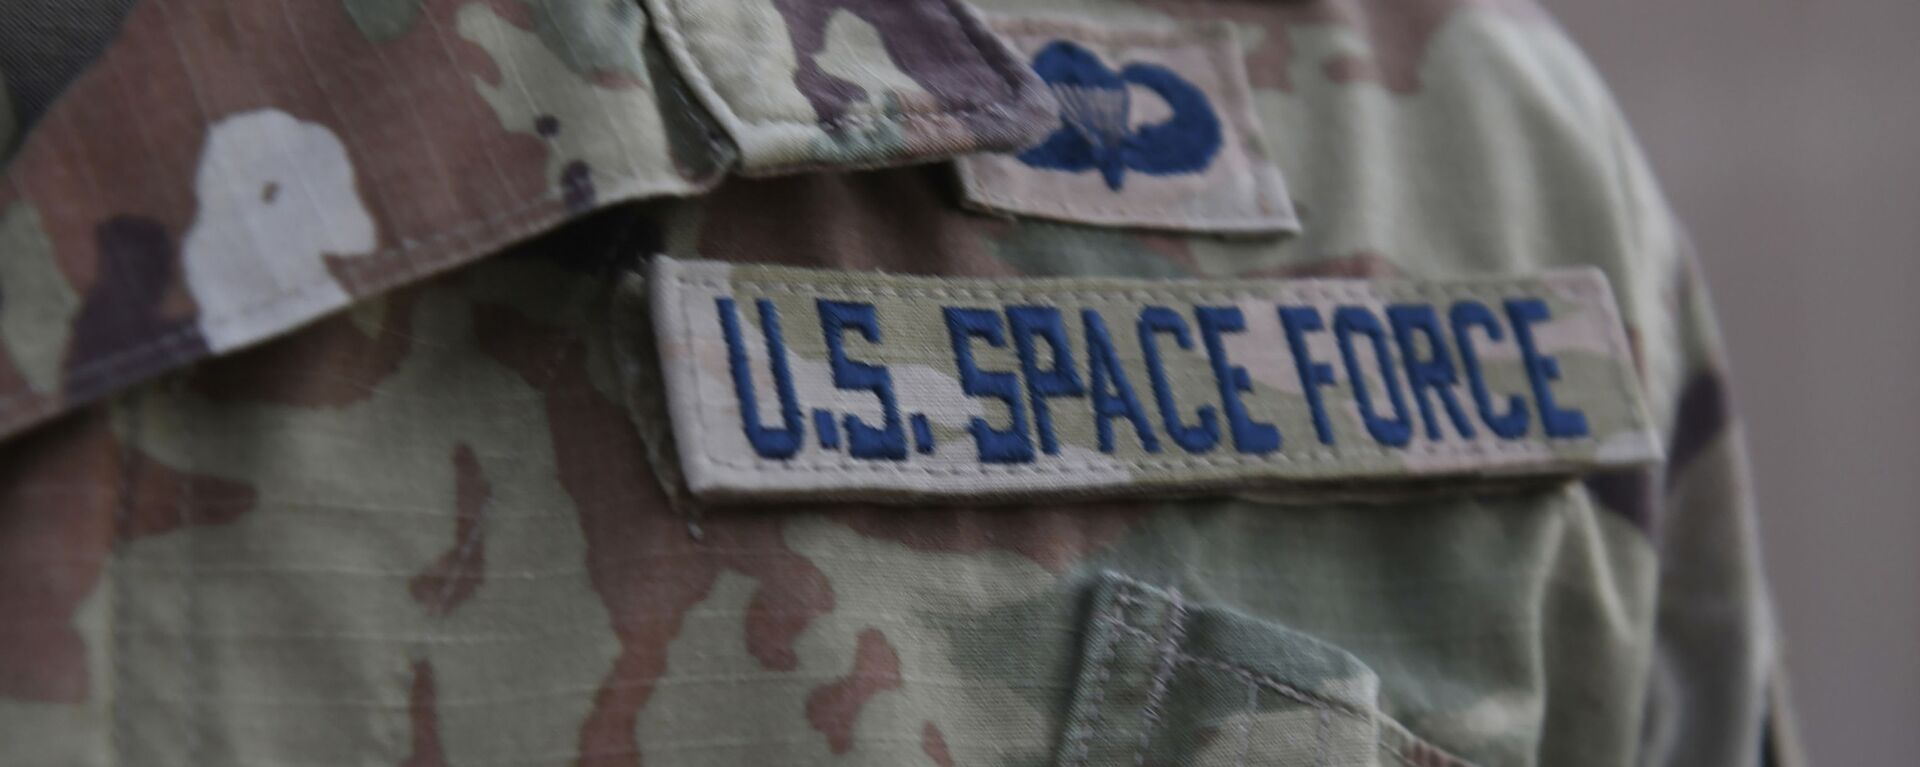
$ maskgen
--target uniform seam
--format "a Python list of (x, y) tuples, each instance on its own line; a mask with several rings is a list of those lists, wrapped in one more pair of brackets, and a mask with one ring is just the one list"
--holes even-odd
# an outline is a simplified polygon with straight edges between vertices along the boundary
[[(848, 285), (828, 282), (811, 282), (803, 284), (752, 276), (730, 279), (670, 275), (664, 278), (685, 286), (718, 289), (752, 288), (772, 293), (806, 295), (825, 290), (849, 294), (909, 298), (966, 298), (1000, 300), (1016, 295), (1097, 299), (1213, 300), (1218, 301), (1299, 297), (1327, 300), (1376, 300), (1398, 297), (1498, 298), (1497, 288), (1529, 286), (1598, 299), (1605, 297), (1595, 281), (1570, 282), (1573, 278), (1590, 275), (1589, 269), (1554, 269), (1531, 276), (1426, 281), (1320, 278), (1259, 280), (1286, 283), (1280, 290), (1235, 288), (1199, 280), (1176, 280), (1172, 289), (1152, 289), (1113, 287), (1064, 287), (1060, 283), (1077, 282), (1086, 278), (1052, 278), (1054, 285), (972, 288), (949, 284), (925, 287)], [(957, 282), (957, 278), (907, 277), (916, 281)], [(898, 275), (880, 275), (897, 279)]]
[[(1102, 720), (1101, 708), (1103, 704), (1113, 668), (1117, 664), (1118, 648), (1121, 632), (1108, 629), (1103, 638), (1099, 655), (1095, 659), (1096, 672), (1087, 717), (1077, 724), (1078, 728), (1074, 738), (1074, 765), (1085, 765), (1089, 757), (1093, 732), (1100, 727)], [(1110, 628), (1120, 627), (1122, 619), (1115, 616), (1114, 609), (1118, 600), (1102, 605), (1095, 617), (1096, 622), (1110, 624)]]
[(1153, 25), (1128, 28), (1092, 27), (1063, 19), (1002, 17), (993, 26), (1004, 35), (1027, 38), (1070, 34), (1109, 45), (1164, 50), (1200, 48), (1233, 109), (1223, 122), (1231, 125), (1233, 140), (1228, 143), (1241, 162), (1227, 162), (1222, 166), (1233, 180), (1246, 184), (1251, 193), (1244, 196), (1255, 212), (1229, 215), (1169, 215), (1169, 211), (1148, 201), (1110, 205), (1075, 202), (1071, 196), (1020, 198), (994, 190), (1013, 186), (1017, 171), (1010, 155), (978, 155), (962, 159), (963, 189), (972, 199), (998, 210), (1105, 225), (1129, 225), (1203, 231), (1221, 229), (1279, 233), (1299, 228), (1298, 218), (1279, 203), (1287, 197), (1273, 177), (1278, 172), (1250, 115), (1253, 95), (1242, 72), (1228, 56), (1235, 49), (1231, 28), (1220, 24)]
[(1327, 709), (1323, 708), (1318, 711), (1317, 718), (1318, 723), (1317, 727), (1316, 746), (1315, 754), (1313, 763), (1315, 767), (1324, 767), (1328, 764), (1331, 718)]
[(1147, 698), (1141, 709), (1142, 730), (1134, 757), (1135, 767), (1144, 767), (1152, 736), (1162, 722), (1162, 706), (1176, 668), (1180, 647), (1184, 641), (1187, 619), (1187, 611), (1178, 588), (1169, 588), (1167, 592), (1168, 607), (1162, 622), (1162, 635), (1158, 643), (1156, 667), (1151, 679)]
[(1264, 210), (1252, 215), (1216, 216), (1165, 216), (1157, 207), (1147, 209), (1066, 203), (1056, 199), (1026, 200), (987, 190), (997, 180), (1005, 181), (1013, 176), (1003, 168), (986, 169), (1006, 161), (1005, 157), (995, 155), (970, 157), (963, 160), (964, 165), (981, 167), (968, 171), (967, 192), (972, 199), (994, 209), (1038, 217), (1054, 217), (1099, 225), (1153, 227), (1204, 231), (1223, 228), (1238, 231), (1282, 233), (1299, 227), (1297, 218), (1275, 211)]
[(961, 32), (979, 65), (996, 73), (1005, 89), (1004, 100), (966, 103), (954, 108), (905, 111), (890, 113), (849, 113), (831, 118), (807, 118), (779, 115), (745, 115), (724, 95), (707, 72), (707, 57), (682, 29), (680, 18), (683, 0), (655, 0), (656, 15), (662, 35), (686, 52), (687, 78), (696, 81), (726, 111), (726, 115), (744, 126), (788, 126), (821, 127), (837, 132), (844, 124), (852, 126), (925, 122), (946, 118), (985, 113), (1009, 113), (1023, 90), (1003, 67), (990, 61), (975, 36), (967, 33), (967, 23), (953, 3), (944, 0), (940, 3)]
[(1406, 753), (1410, 748), (1425, 750), (1440, 759), (1443, 767), (1474, 767), (1474, 763), (1437, 746), (1412, 732), (1396, 720), (1383, 714), (1379, 718), (1380, 735), (1377, 739), (1379, 745), (1387, 750), (1398, 761), (1407, 767), (1434, 767), (1433, 763), (1424, 759), (1417, 761)]
[[(1348, 703), (1330, 700), (1292, 685), (1270, 675), (1233, 662), (1183, 651), (1176, 650), (1175, 657), (1182, 662), (1232, 674), (1261, 685), (1267, 689), (1302, 704), (1317, 708), (1326, 708), (1345, 715), (1363, 719), (1371, 718), (1369, 713)], [(1151, 633), (1133, 626), (1117, 623), (1113, 624), (1122, 631), (1140, 638), (1153, 638)]]
[[(400, 237), (399, 243), (344, 262), (342, 268), (354, 285), (340, 285), (334, 278), (297, 285), (275, 292), (238, 309), (208, 317), (195, 316), (185, 328), (152, 335), (69, 368), (61, 391), (92, 389), (97, 382), (110, 381), (126, 370), (167, 363), (166, 358), (183, 352), (200, 359), (206, 340), (203, 325), (226, 325), (251, 319), (276, 308), (281, 301), (329, 286), (345, 287), (349, 300), (277, 330), (250, 339), (249, 343), (276, 336), (359, 300), (434, 271), (479, 258), (475, 248), (451, 248), (432, 252), (445, 244), (463, 238), (476, 240), (493, 235), (506, 241), (557, 222), (578, 218), (580, 214), (569, 210), (539, 210), (560, 201), (566, 190), (553, 188), (501, 211), (442, 227), (420, 237)], [(0, 433), (9, 432), (48, 413), (60, 412), (80, 402), (63, 402), (28, 388), (0, 395)], [(633, 183), (647, 180), (644, 173), (632, 172), (613, 176), (619, 184), (596, 206), (604, 208), (622, 200), (691, 193), (710, 185), (706, 182), (667, 182)], [(424, 251), (431, 254), (423, 258), (410, 258)], [(364, 276), (389, 270), (383, 277)], [(358, 289), (374, 286), (363, 293)]]
[[(1319, 720), (1314, 767), (1325, 767), (1331, 758), (1331, 715), (1338, 715), (1374, 726), (1375, 733), (1371, 740), (1375, 746), (1385, 749), (1407, 767), (1428, 767), (1410, 759), (1404, 752), (1410, 744), (1430, 751), (1450, 767), (1474, 767), (1474, 763), (1433, 745), (1372, 705), (1360, 705), (1331, 699), (1301, 689), (1269, 674), (1238, 663), (1202, 655), (1177, 647), (1171, 652), (1179, 662), (1233, 675), (1252, 685), (1256, 706), (1259, 691), (1265, 689), (1316, 710)], [(1187, 610), (1176, 590), (1163, 595), (1150, 592), (1145, 585), (1124, 576), (1114, 575), (1116, 588), (1109, 602), (1093, 618), (1105, 624), (1111, 637), (1116, 633), (1124, 633), (1147, 642), (1159, 642), (1163, 638), (1124, 619), (1113, 606), (1146, 608), (1150, 603), (1169, 603), (1169, 609)], [(1243, 750), (1239, 762), (1244, 766), (1250, 746), (1251, 723), (1248, 727), (1248, 749)], [(1137, 755), (1136, 766), (1143, 764)], [(1184, 630), (1180, 642), (1184, 645)]]
[(1239, 754), (1235, 761), (1235, 767), (1246, 767), (1251, 751), (1251, 741), (1253, 716), (1258, 710), (1261, 687), (1256, 683), (1248, 682), (1248, 688), (1249, 692), (1245, 709), (1245, 714), (1241, 719), (1240, 736), (1241, 744)]

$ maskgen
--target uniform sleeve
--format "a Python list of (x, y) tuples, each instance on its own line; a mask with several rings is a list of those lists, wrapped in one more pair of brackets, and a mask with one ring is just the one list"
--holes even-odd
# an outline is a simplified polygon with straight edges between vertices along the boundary
[(1649, 765), (1750, 765), (1799, 764), (1792, 752), (1777, 630), (1761, 566), (1755, 506), (1743, 436), (1730, 394), (1730, 377), (1700, 267), (1690, 251), (1683, 250), (1675, 287), (1682, 385), (1673, 404), (1656, 542), (1660, 558), (1654, 658), (1642, 763)]
[(1635, 265), (1641, 300), (1626, 310), (1655, 414), (1665, 426), (1667, 464), (1634, 482), (1647, 505), (1659, 561), (1654, 644), (1640, 762), (1651, 767), (1738, 767), (1801, 764), (1786, 698), (1778, 631), (1762, 567), (1756, 509), (1745, 442), (1732, 390), (1736, 388), (1700, 260), (1661, 192), (1636, 141), (1610, 101), (1606, 104), (1630, 238), (1641, 256)]

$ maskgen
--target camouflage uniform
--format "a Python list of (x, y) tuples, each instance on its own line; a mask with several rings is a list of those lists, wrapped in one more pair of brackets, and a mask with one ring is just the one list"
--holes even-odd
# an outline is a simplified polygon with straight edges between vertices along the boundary
[[(1040, 764), (1753, 765), (1794, 762), (1782, 717), (1777, 641), (1757, 565), (1752, 508), (1716, 330), (1687, 244), (1599, 80), (1556, 27), (1525, 0), (812, 0), (30, 0), (0, 23), (0, 147), (10, 147), (0, 202), (0, 762), (25, 765)], [(1082, 477), (1094, 493), (1061, 487), (762, 494), (725, 504), (683, 474), (647, 279), (666, 263), (687, 264), (736, 291), (759, 276), (857, 282), (879, 272), (968, 279), (981, 288), (1205, 277), (1213, 290), (1315, 277), (1400, 281), (1526, 280), (1553, 267), (1588, 267), (1612, 286), (1600, 321), (1622, 344), (1562, 362), (1562, 385), (1632, 392), (1604, 423), (1658, 434), (1657, 444), (1564, 456), (1551, 481), (1491, 485), (1393, 460), (1366, 464), (1339, 483), (1251, 485), (1242, 474)], [(1074, 159), (1077, 90), (1035, 73), (1049, 39), (1079, 34), (1086, 60), (1144, 56), (1212, 98), (1218, 118), (1193, 141), (1242, 153), (1202, 173), (1153, 175), (1181, 157)], [(1176, 102), (1177, 89), (1130, 67), (1114, 76)], [(1091, 422), (1060, 426), (1064, 449), (1092, 452)], [(1107, 212), (1063, 203), (1125, 185)], [(960, 416), (926, 427), (942, 444), (965, 439)], [(820, 366), (828, 351), (795, 347), (797, 364)]]

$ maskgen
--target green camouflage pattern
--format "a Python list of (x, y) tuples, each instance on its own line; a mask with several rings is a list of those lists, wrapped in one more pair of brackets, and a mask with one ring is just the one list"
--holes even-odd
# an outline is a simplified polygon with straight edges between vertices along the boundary
[[(706, 503), (807, 496), (899, 502), (1282, 491), (1282, 496), (1377, 495), (1448, 474), (1463, 488), (1482, 478), (1577, 474), (1656, 463), (1660, 450), (1639, 397), (1632, 356), (1602, 273), (1574, 270), (1511, 278), (1439, 281), (1324, 279), (1212, 281), (1093, 278), (946, 279), (658, 258), (647, 271), (644, 288), (621, 296), (647, 305), (622, 314), (651, 316), (658, 359), (636, 363), (635, 387), (665, 386), (679, 463), (691, 494)], [(1528, 346), (1557, 372), (1548, 403), (1581, 414), (1582, 436), (1552, 436), (1538, 425), (1505, 440), (1464, 412), (1477, 399), (1464, 372), (1451, 386), (1413, 391), (1400, 382), (1422, 359), (1446, 358), (1456, 372), (1466, 358), (1449, 331), (1398, 335), (1425, 357), (1409, 357), (1383, 333), (1380, 348), (1355, 339), (1353, 359), (1309, 395), (1276, 310), (1283, 306), (1330, 318), (1341, 308), (1379, 318), (1391, 307), (1429, 309), (1438, 317), (1463, 304), (1483, 308), (1528, 299), (1541, 301), (1552, 316), (1527, 328)], [(976, 371), (1022, 371), (1030, 387), (1049, 372), (1074, 378), (1078, 395), (1004, 400), (970, 395), (946, 317), (948, 310), (988, 312), (1001, 343), (964, 340)], [(821, 307), (825, 301), (872, 308), (875, 338), (849, 328), (836, 333), (844, 358), (885, 369), (889, 405), (872, 391), (838, 386)], [(1472, 367), (1507, 409), (1511, 391), (1529, 389), (1519, 329), (1494, 329), (1502, 341), (1478, 338)], [(755, 382), (754, 422), (779, 426), (783, 385), (793, 392), (798, 414), (822, 413), (830, 423), (793, 427), (802, 445), (788, 454), (766, 454), (752, 442), (737, 384), (743, 372)], [(1135, 324), (1150, 310), (1233, 312), (1239, 331), (1214, 334), (1176, 317), (1187, 344), (1156, 335), (1152, 367)], [(989, 461), (979, 430), (1045, 421), (1028, 429), (1053, 441), (1019, 459)], [(1022, 345), (996, 316), (1015, 307), (1046, 307), (1061, 323), (1060, 348), (1037, 333)], [(1097, 419), (1088, 384), (1096, 347), (1112, 360), (1099, 387), (1132, 397), (1139, 418)], [(1185, 420), (1197, 408), (1211, 438), (1177, 446), (1164, 418), (1147, 415), (1160, 396)], [(855, 432), (850, 417), (861, 429), (898, 432), (898, 455), (858, 454), (840, 445)], [(1299, 333), (1309, 361), (1340, 362), (1344, 351), (1331, 332)], [(1395, 409), (1408, 435), (1399, 445), (1370, 436), (1368, 420)], [(1245, 414), (1238, 420), (1272, 430), (1272, 447), (1259, 447), (1224, 415), (1233, 406)], [(1228, 398), (1216, 361), (1247, 379)], [(782, 328), (777, 363), (761, 327)], [(903, 424), (918, 418), (928, 425), (925, 442)], [(648, 394), (629, 397), (636, 414), (646, 413)], [(1323, 439), (1316, 434), (1316, 411), (1331, 427)], [(1364, 412), (1354, 392), (1370, 390)]]
[[(979, 3), (987, 13), (1067, 15), (1087, 24), (1227, 21), (1241, 42), (1256, 113), (1303, 220), (1295, 237), (1228, 238), (984, 216), (961, 206), (948, 143), (823, 142), (809, 161), (771, 151), (767, 171), (899, 163), (890, 170), (722, 179), (746, 151), (683, 61), (696, 24), (766, 31), (756, 0), (676, 2), (683, 43), (634, 3), (404, 0), (297, 4), (139, 0), (109, 44), (20, 139), (0, 199), (0, 643), (0, 762), (25, 765), (1147, 765), (1748, 765), (1794, 763), (1778, 699), (1779, 663), (1720, 340), (1693, 257), (1612, 102), (1565, 35), (1520, 0), (1031, 0)], [(1489, 494), (1442, 476), (1425, 492), (1366, 502), (1252, 496), (890, 506), (798, 499), (711, 510), (680, 494), (672, 437), (631, 383), (660, 359), (625, 299), (654, 253), (669, 258), (963, 278), (1514, 279), (1571, 266), (1605, 273), (1665, 460)], [(824, 15), (841, 52), (886, 55), (886, 67), (813, 56), (817, 73), (878, 78), (813, 108), (865, 114), (910, 79), (937, 97), (936, 78), (872, 36), (932, 8), (873, 22), (876, 6), (815, 0), (766, 0), (796, 19)], [(195, 286), (303, 279), (317, 260), (331, 283), (254, 325), (209, 323), (204, 306), (239, 306)], [(632, 164), (569, 172), (588, 155)]]
[(1004, 41), (990, 33), (972, 8), (958, 0), (753, 0), (745, 3), (704, 0), (645, 0), (660, 36), (686, 81), (739, 147), (743, 173), (763, 175), (823, 167), (842, 168), (897, 164), (907, 159), (957, 155), (981, 149), (1019, 149), (1044, 137), (1057, 107), (1049, 93)]
[[(850, 3), (768, 1), (700, 3), (708, 11), (665, 19), (656, 31), (638, 3), (602, 0), (344, 0), (338, 3), (172, 2), (149, 0), (127, 10), (121, 34), (67, 84), (64, 97), (45, 111), (0, 180), (0, 249), (46, 293), (7, 284), (8, 337), (32, 340), (0, 349), (0, 436), (191, 361), (261, 341), (384, 290), (470, 261), (513, 241), (611, 203), (702, 192), (735, 167), (898, 164), (1026, 145), (1043, 131), (1053, 103), (1035, 77), (960, 4), (938, 0), (884, 0), (881, 13)], [(687, 47), (739, 40), (749, 28), (785, 46), (781, 14), (791, 17), (793, 41), (815, 39), (802, 61), (772, 55), (708, 57), (761, 66), (745, 73), (691, 68)], [(102, 5), (95, 28), (105, 37), (119, 17)], [(738, 84), (798, 82), (741, 96)], [(25, 26), (34, 51), (54, 41)], [(692, 38), (674, 31), (694, 21), (704, 24)], [(939, 47), (964, 45), (969, 59)], [(715, 86), (733, 102), (712, 100)]]

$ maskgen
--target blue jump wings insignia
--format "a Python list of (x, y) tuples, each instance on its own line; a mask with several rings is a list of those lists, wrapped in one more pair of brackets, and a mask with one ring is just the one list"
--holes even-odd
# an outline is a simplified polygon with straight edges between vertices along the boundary
[[(1062, 126), (1040, 144), (1018, 155), (1018, 160), (1031, 167), (1077, 173), (1097, 169), (1111, 190), (1121, 191), (1127, 170), (1162, 176), (1203, 172), (1218, 154), (1224, 141), (1220, 121), (1205, 93), (1167, 67), (1149, 63), (1132, 62), (1114, 73), (1090, 50), (1067, 40), (1054, 40), (1036, 54), (1031, 67), (1047, 83), (1061, 105)], [(1131, 129), (1129, 121), (1131, 106), (1128, 85), (1137, 85), (1157, 94), (1170, 108), (1173, 116), (1162, 122)]]

